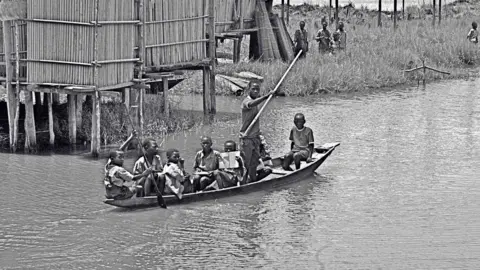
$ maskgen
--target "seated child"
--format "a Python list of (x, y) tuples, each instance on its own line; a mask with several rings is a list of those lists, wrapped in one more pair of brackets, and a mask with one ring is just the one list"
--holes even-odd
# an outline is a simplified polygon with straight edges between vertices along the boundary
[(202, 150), (198, 152), (195, 157), (194, 166), (194, 173), (193, 182), (195, 186), (196, 191), (204, 190), (204, 189), (215, 181), (217, 177), (219, 167), (219, 163), (221, 159), (220, 153), (212, 149), (212, 139), (207, 136), (203, 136), (201, 139)]
[[(235, 160), (238, 162), (238, 167), (232, 168), (233, 167), (227, 168), (226, 162), (224, 162), (222, 157), (222, 163), (224, 168), (220, 169), (215, 183), (214, 189), (220, 189), (234, 186), (239, 185), (243, 182), (246, 177), (246, 169), (244, 166), (244, 160), (243, 156), (244, 156), (243, 152), (240, 152), (240, 156), (235, 156)], [(226, 153), (233, 152), (237, 151), (237, 147), (235, 142), (231, 140), (224, 142), (224, 152)]]
[(142, 144), (144, 154), (136, 161), (133, 170), (135, 174), (139, 174), (143, 172), (146, 168), (153, 167), (154, 172), (146, 177), (143, 182), (143, 195), (148, 196), (156, 193), (156, 189), (158, 188), (159, 192), (163, 192), (165, 185), (165, 177), (163, 173), (163, 163), (161, 159), (160, 155), (158, 155), (158, 147), (157, 143), (154, 139), (150, 138), (145, 138)]
[(176, 149), (169, 149), (167, 152), (167, 157), (168, 161), (164, 168), (163, 172), (166, 178), (164, 192), (166, 194), (174, 194), (178, 199), (182, 199), (184, 193), (189, 193), (194, 191), (194, 186), (190, 180), (189, 175), (185, 172), (183, 164), (183, 159), (180, 158), (180, 152)]
[(310, 163), (313, 151), (314, 143), (313, 131), (309, 128), (304, 126), (305, 122), (305, 118), (303, 114), (297, 113), (294, 118), (294, 126), (291, 131), (289, 139), (291, 140), (291, 150), (285, 157), (282, 166), (284, 170), (292, 171), (290, 164), (294, 161), (297, 171), (300, 167), (301, 161), (306, 161)]
[(137, 184), (136, 180), (140, 179), (147, 176), (152, 172), (152, 168), (147, 168), (143, 173), (139, 174), (133, 175), (124, 168), (122, 167), (124, 162), (124, 152), (119, 150), (110, 152), (109, 159), (105, 167), (105, 175), (104, 182), (106, 190), (106, 197), (110, 199), (127, 199), (132, 197), (137, 191)]
[(473, 43), (478, 43), (478, 38), (477, 23), (475, 22), (472, 23), (472, 28), (467, 35), (467, 39), (469, 40)]

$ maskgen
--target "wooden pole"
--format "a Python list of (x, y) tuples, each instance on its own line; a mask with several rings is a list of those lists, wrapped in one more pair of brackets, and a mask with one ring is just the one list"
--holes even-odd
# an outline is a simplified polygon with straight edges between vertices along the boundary
[(336, 29), (338, 29), (339, 19), (339, 1), (337, 0), (335, 0), (335, 13), (336, 25)]
[[(215, 42), (215, 15), (214, 13), (215, 9), (214, 5), (215, 1), (213, 0), (209, 0), (209, 23), (208, 27), (209, 37), (209, 49), (210, 67), (203, 70), (205, 75), (209, 77), (208, 81), (209, 81), (208, 85), (209, 89), (208, 93), (204, 93), (204, 109), (206, 106), (207, 110), (203, 113), (208, 114), (215, 114), (216, 110), (215, 83), (215, 53), (216, 49)], [(203, 81), (205, 82), (206, 77)]]
[(378, 27), (381, 27), (382, 25), (381, 19), (382, 15), (382, 0), (378, 0)]
[(284, 12), (284, 8), (285, 0), (281, 0), (281, 17), (283, 21), (284, 19), (284, 14), (285, 16)]
[(332, 4), (332, 0), (329, 0), (328, 14), (329, 18), (329, 22), (327, 23), (331, 23), (331, 12)]
[(436, 15), (436, 2), (437, 1), (433, 0), (433, 7), (432, 9), (433, 13), (433, 17), (432, 24), (435, 28), (435, 23), (436, 17), (435, 19)]
[(41, 97), (41, 93), (39, 92), (35, 92), (34, 97), (35, 101), (35, 105), (34, 106), (35, 110), (34, 110), (36, 115), (39, 116), (42, 114), (42, 108)]
[[(145, 0), (140, 0), (139, 3), (138, 16), (141, 23), (139, 26), (139, 32), (138, 30), (139, 36), (139, 58), (141, 62), (140, 69), (138, 75), (138, 79), (142, 79), (145, 69), (145, 55), (146, 51), (145, 36)], [(139, 98), (138, 107), (138, 126), (140, 137), (143, 135), (144, 117), (144, 98), (146, 89), (142, 88), (140, 91), (138, 98)]]
[(93, 79), (95, 87), (95, 91), (92, 97), (92, 117), (91, 152), (94, 157), (98, 157), (100, 150), (100, 98), (101, 100), (100, 93), (98, 90), (98, 67), (97, 63), (98, 53), (98, 30), (99, 4), (99, 0), (95, 0), (95, 4), (94, 15), (96, 22), (94, 26), (94, 38), (93, 61), (93, 66), (94, 70), (93, 75)]
[(439, 0), (439, 14), (438, 16), (439, 20), (438, 24), (440, 25), (441, 24), (442, 14), (442, 0)]
[(402, 0), (402, 20), (405, 20), (405, 0)]
[(67, 95), (68, 103), (68, 115), (69, 135), (69, 142), (70, 144), (74, 144), (76, 143), (77, 133), (76, 135), (77, 130), (76, 115), (76, 99), (75, 95)]
[(36, 150), (36, 137), (35, 120), (34, 116), (33, 97), (33, 92), (29, 91), (24, 91), (25, 99), (25, 124), (24, 122), (25, 129), (25, 151), (30, 152), (35, 152)]
[(162, 80), (163, 84), (163, 88), (164, 104), (164, 112), (165, 118), (169, 118), (169, 105), (168, 92), (169, 88), (168, 81), (168, 77), (163, 77)]
[(16, 94), (15, 90), (12, 85), (13, 77), (13, 66), (11, 60), (12, 50), (12, 26), (11, 21), (3, 21), (3, 42), (5, 59), (6, 71), (6, 79), (7, 101), (8, 118), (9, 128), (9, 142), (11, 151), (15, 151), (18, 133), (19, 132), (15, 133), (15, 128), (18, 122), (14, 122), (19, 119), (15, 117), (17, 105), (16, 100)]
[(84, 95), (80, 94), (79, 94), (77, 95), (76, 96), (76, 118), (77, 130), (81, 130), (82, 122), (83, 118), (82, 115), (83, 99)]
[(290, 13), (289, 11), (290, 7), (290, 0), (287, 0), (287, 12), (286, 16), (287, 20), (287, 25), (289, 25), (289, 21)]
[(397, 27), (397, 0), (394, 0), (394, 7), (393, 16), (394, 18), (393, 17), (394, 25), (394, 31)]
[(55, 136), (54, 131), (53, 112), (52, 106), (53, 102), (53, 94), (51, 93), (46, 93), (44, 102), (47, 103), (48, 108), (48, 112), (49, 130), (49, 144), (52, 149), (54, 146)]

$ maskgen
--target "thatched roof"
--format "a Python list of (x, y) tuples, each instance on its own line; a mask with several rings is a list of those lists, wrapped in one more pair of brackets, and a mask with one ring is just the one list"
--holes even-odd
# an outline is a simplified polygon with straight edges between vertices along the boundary
[(27, 4), (26, 0), (0, 0), (0, 21), (14, 20), (19, 19), (25, 19), (27, 16)]

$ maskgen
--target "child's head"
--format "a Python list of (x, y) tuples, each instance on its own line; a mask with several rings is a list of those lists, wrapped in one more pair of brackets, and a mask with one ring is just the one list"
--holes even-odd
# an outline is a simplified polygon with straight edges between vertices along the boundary
[(229, 140), (224, 143), (224, 151), (227, 152), (232, 152), (237, 150), (236, 143), (234, 141), (230, 140)]
[(477, 23), (476, 22), (472, 22), (472, 27), (473, 29), (477, 29)]
[(302, 20), (299, 24), (301, 30), (302, 29), (303, 30), (305, 26), (305, 22), (303, 21)]
[(112, 164), (119, 166), (123, 166), (124, 160), (124, 152), (122, 151), (116, 150), (118, 151), (111, 151), (109, 157), (111, 165)]
[(146, 154), (157, 154), (158, 152), (158, 145), (156, 141), (152, 138), (147, 138), (143, 140), (142, 146), (145, 150)]
[(251, 83), (250, 87), (249, 96), (253, 99), (255, 99), (259, 97), (260, 91), (260, 85), (258, 83), (252, 82), (254, 83)]
[(213, 143), (212, 144), (212, 139), (208, 136), (204, 136), (201, 138), (201, 142), (202, 150), (208, 152), (210, 151)]
[(294, 118), (294, 122), (295, 126), (299, 129), (302, 129), (304, 127), (305, 121), (306, 123), (305, 116), (301, 113), (297, 113)]
[(178, 150), (176, 149), (168, 149), (166, 153), (168, 161), (176, 164), (177, 163), (179, 162), (180, 158), (180, 154)]

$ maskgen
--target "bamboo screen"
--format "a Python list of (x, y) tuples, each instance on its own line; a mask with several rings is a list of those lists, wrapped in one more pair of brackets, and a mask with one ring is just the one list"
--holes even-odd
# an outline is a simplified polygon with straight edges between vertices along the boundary
[(134, 6), (134, 0), (99, 0), (98, 18), (99, 22), (97, 41), (97, 58), (94, 53), (95, 37), (95, 0), (28, 0), (27, 13), (29, 17), (27, 31), (29, 42), (27, 48), (29, 60), (27, 61), (28, 73), (28, 82), (33, 83), (67, 84), (80, 85), (95, 85), (93, 62), (97, 60), (102, 65), (98, 67), (98, 80), (97, 87), (110, 86), (132, 81), (135, 62), (133, 60), (136, 22), (132, 23), (135, 17)]
[[(20, 59), (26, 59), (27, 52), (26, 49), (27, 44), (26, 27), (26, 23), (22, 21), (18, 21), (19, 47), (19, 53)], [(6, 77), (5, 63), (9, 57), (6, 57), (4, 51), (3, 29), (3, 25), (0, 21), (0, 77)], [(14, 27), (14, 23), (12, 23), (11, 34), (12, 39), (11, 40), (12, 56), (11, 54), (10, 59), (14, 59), (15, 55), (15, 48), (16, 48), (15, 44), (14, 33), (15, 29)], [(20, 71), (19, 78), (26, 78), (26, 66), (22, 61), (20, 64)], [(13, 66), (14, 64), (13, 70), (15, 70), (15, 66), (16, 62), (12, 61)], [(14, 77), (15, 80), (15, 74)]]
[(209, 0), (146, 0), (145, 27), (145, 42), (146, 50), (145, 63), (146, 67), (191, 62), (197, 60), (202, 60), (206, 58), (206, 46), (207, 42), (206, 33), (207, 29), (205, 24), (208, 18), (208, 12), (204, 3)]

